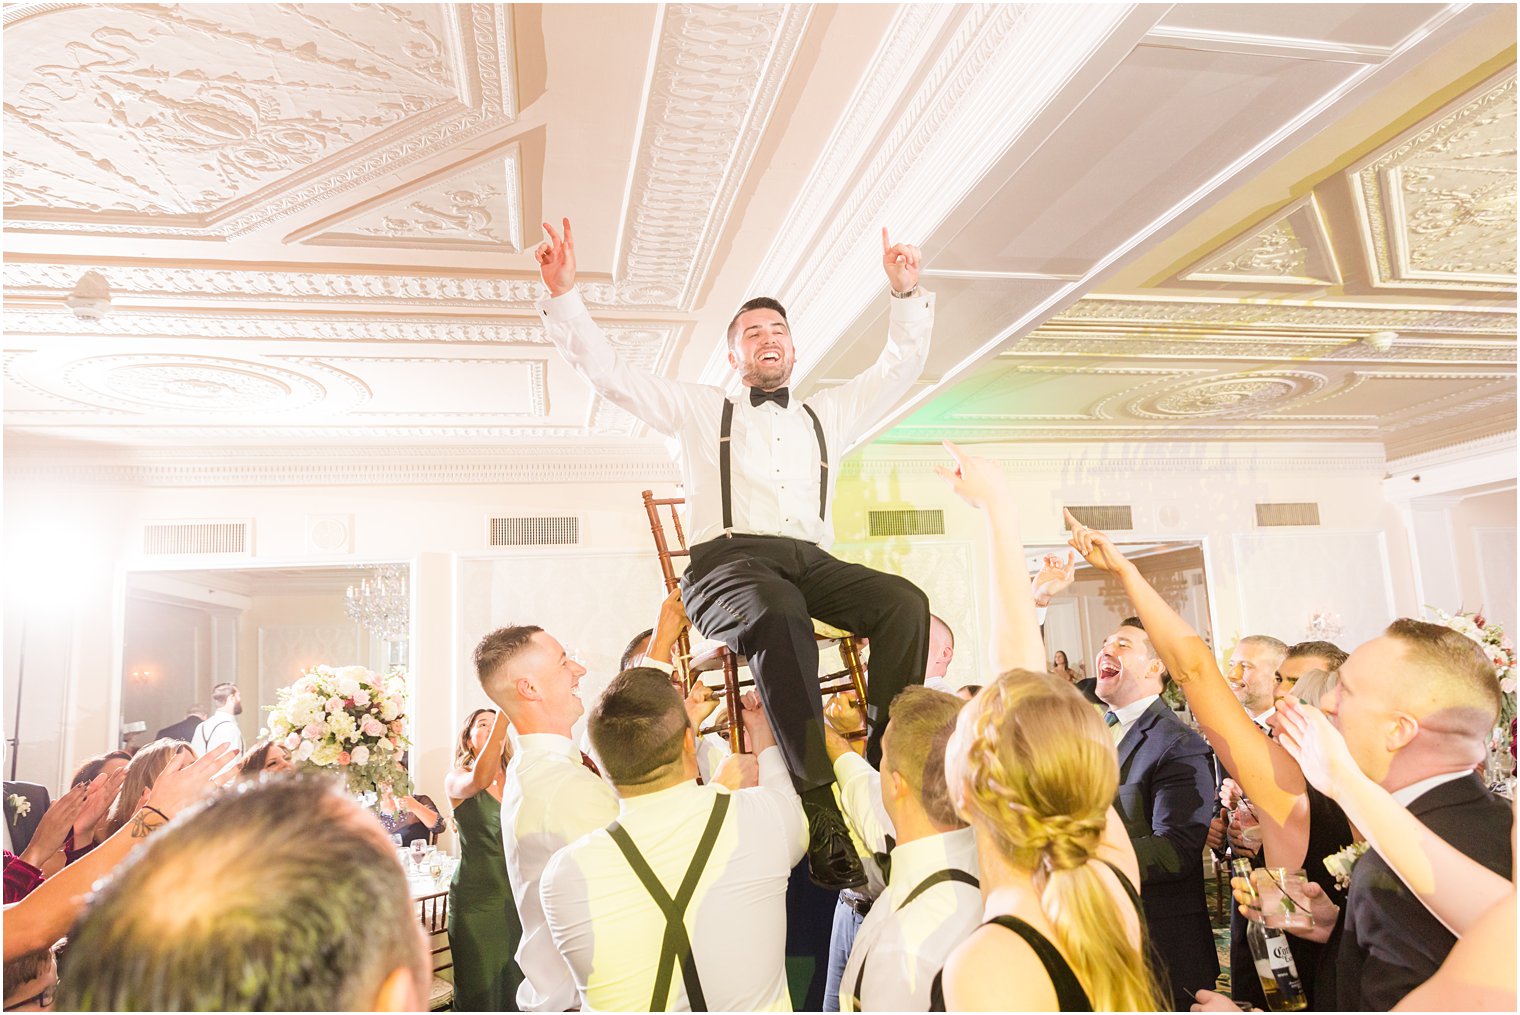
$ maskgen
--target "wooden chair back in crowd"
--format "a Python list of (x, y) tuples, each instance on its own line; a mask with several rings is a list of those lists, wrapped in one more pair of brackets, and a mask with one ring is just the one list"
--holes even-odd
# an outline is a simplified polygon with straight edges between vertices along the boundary
[[(747, 661), (723, 645), (716, 645), (694, 656), (688, 633), (682, 632), (674, 654), (674, 667), (685, 692), (689, 693), (692, 683), (705, 671), (722, 670), (724, 687), (714, 695), (723, 698), (727, 713), (726, 732), (736, 754), (746, 752), (746, 739), (738, 704), (742, 689), (755, 686), (752, 679), (740, 676), (740, 669), (747, 671)], [(655, 498), (652, 491), (644, 490), (642, 496), (667, 594), (679, 587), (680, 576), (674, 564), (674, 558), (689, 558), (690, 554), (679, 514), (685, 498)], [(837, 645), (844, 669), (820, 676), (820, 693), (827, 696), (846, 692), (864, 716), (866, 699), (866, 675), (857, 640), (853, 634), (830, 627), (814, 619), (813, 625), (820, 648)], [(849, 735), (851, 739), (863, 739), (868, 732), (864, 728)], [(674, 536), (673, 543), (666, 531), (666, 513)], [(716, 726), (698, 732), (713, 732)]]
[(430, 950), (433, 974), (428, 999), (428, 1011), (441, 1011), (451, 1008), (454, 996), (454, 989), (451, 981), (439, 975), (444, 970), (452, 968), (453, 964), (448, 932), (448, 890), (416, 898), (417, 914), (427, 936)]

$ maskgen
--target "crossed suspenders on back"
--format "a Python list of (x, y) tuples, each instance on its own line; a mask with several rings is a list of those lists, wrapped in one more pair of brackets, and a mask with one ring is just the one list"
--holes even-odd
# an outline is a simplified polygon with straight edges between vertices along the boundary
[(691, 1012), (706, 1012), (707, 1006), (684, 921), (685, 914), (714, 847), (730, 803), (730, 795), (721, 792), (716, 794), (708, 821), (688, 868), (674, 897), (669, 895), (628, 834), (617, 821), (606, 828), (637, 877), (665, 917), (666, 927), (662, 942), (657, 975), (648, 1010), (652, 1012), (669, 1010), (668, 999), (675, 970), (679, 967)]
[[(720, 476), (723, 530), (725, 537), (733, 537), (731, 465), (731, 431), (735, 402), (730, 399), (725, 399), (720, 428)], [(820, 464), (819, 489), (819, 513), (821, 521), (826, 521), (829, 464), (825, 436), (821, 421), (812, 408), (803, 402), (802, 407), (812, 421), (819, 446)]]
[[(979, 880), (968, 872), (958, 868), (949, 868), (933, 872), (911, 890), (894, 912), (899, 912), (913, 902), (927, 890), (940, 884), (950, 882), (957, 882), (979, 888)], [(864, 983), (866, 962), (870, 952), (862, 953), (862, 960), (858, 968), (853, 993), (853, 1009), (858, 1012), (863, 1010), (860, 1001)]]

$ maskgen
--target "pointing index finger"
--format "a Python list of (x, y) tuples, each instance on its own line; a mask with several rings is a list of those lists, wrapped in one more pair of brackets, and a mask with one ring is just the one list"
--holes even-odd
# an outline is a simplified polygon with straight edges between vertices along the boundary
[(882, 231), (882, 241), (884, 254), (890, 251), (891, 247), (887, 227), (883, 226)]
[(567, 216), (563, 220), (563, 237), (565, 246), (572, 251), (574, 250), (574, 244), (571, 227), (571, 223)]

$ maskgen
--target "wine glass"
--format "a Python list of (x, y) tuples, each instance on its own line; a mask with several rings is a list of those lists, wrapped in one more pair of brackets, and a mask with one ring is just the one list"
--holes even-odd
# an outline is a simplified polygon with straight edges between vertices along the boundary
[(416, 839), (411, 841), (410, 846), (412, 860), (414, 867), (420, 871), (425, 857), (428, 851), (428, 843), (426, 839)]

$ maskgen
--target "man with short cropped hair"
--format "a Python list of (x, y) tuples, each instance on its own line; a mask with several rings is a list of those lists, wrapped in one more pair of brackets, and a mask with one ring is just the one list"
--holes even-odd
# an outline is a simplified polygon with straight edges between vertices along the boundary
[(1315, 669), (1335, 673), (1348, 657), (1347, 653), (1334, 644), (1326, 641), (1305, 641), (1290, 646), (1283, 661), (1279, 664), (1275, 678), (1274, 703), (1285, 695), (1292, 694), (1299, 679)]
[(60, 978), (57, 1008), (68, 1011), (417, 1011), (426, 1007), (430, 979), (429, 956), (404, 873), (378, 820), (327, 780), (283, 777), (229, 789), (160, 830), (99, 889), (71, 932)]
[(1273, 707), (1277, 671), (1288, 653), (1287, 645), (1276, 638), (1266, 635), (1248, 635), (1240, 639), (1231, 655), (1226, 673), (1227, 682), (1250, 717), (1256, 721)]
[(213, 713), (198, 725), (188, 741), (198, 757), (219, 746), (226, 745), (241, 753), (245, 749), (241, 731), (235, 717), (243, 713), (240, 692), (235, 684), (224, 682), (216, 685), (212, 690)]
[(828, 740), (848, 821), (869, 850), (890, 856), (886, 887), (872, 905), (855, 935), (839, 991), (839, 1011), (929, 1011), (933, 980), (950, 953), (980, 924), (983, 908), (974, 835), (955, 812), (944, 772), (945, 748), (964, 702), (957, 696), (923, 687), (908, 687), (892, 703), (892, 717), (884, 736), (882, 770), (880, 774), (835, 734)]
[(804, 854), (807, 837), (805, 816), (756, 695), (747, 696), (742, 717), (758, 759), (759, 786), (734, 792), (697, 782), (696, 737), (680, 694), (661, 670), (640, 666), (618, 674), (589, 718), (590, 739), (619, 795), (617, 820), (558, 851), (542, 874), (542, 908), (554, 942), (573, 971), (582, 1009), (637, 1011), (791, 1011), (785, 967), (786, 889), (791, 869)]
[(553, 853), (592, 830), (604, 827), (617, 816), (617, 797), (571, 738), (572, 726), (585, 710), (576, 690), (586, 670), (568, 656), (561, 644), (537, 626), (522, 625), (498, 629), (484, 637), (475, 650), (476, 673), (487, 696), (507, 715), (517, 733), (517, 749), (507, 767), (501, 802), (501, 827), (508, 876), (523, 931), (515, 959), (524, 976), (516, 997), (520, 1011), (565, 1011), (576, 1005), (576, 986), (570, 970), (551, 939), (540, 900), (539, 881)]
[(1202, 854), (1213, 810), (1214, 784), (1208, 745), (1201, 736), (1186, 727), (1160, 697), (1167, 678), (1164, 666), (1139, 619), (1131, 617), (1105, 641), (1096, 661), (1096, 694), (1110, 707), (1104, 715), (1117, 743), (1120, 783), (1115, 804), (1130, 836), (1140, 867), (1144, 914), (1155, 953), (1172, 988), (1179, 1011), (1189, 1008), (1193, 990), (1212, 986), (1218, 974), (1218, 963), (1205, 894)]
[(955, 640), (953, 632), (947, 623), (938, 615), (930, 613), (928, 661), (923, 685), (932, 689), (944, 691), (952, 691), (946, 679), (947, 670), (954, 656)]
[[(1482, 763), (1501, 702), (1497, 675), (1481, 647), (1463, 634), (1440, 625), (1399, 618), (1381, 636), (1358, 647), (1339, 668), (1340, 681), (1320, 699), (1324, 711), (1340, 731), (1357, 765), (1442, 839), (1505, 878), (1512, 878), (1512, 804), (1490, 792), (1474, 769)], [(1346, 905), (1341, 915), (1339, 947), (1333, 964), (1340, 1011), (1388, 1010), (1435, 973), (1455, 944), (1455, 937), (1413, 894), (1374, 849), (1353, 866)]]

